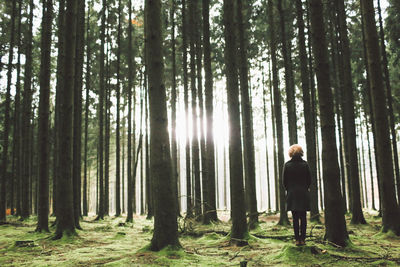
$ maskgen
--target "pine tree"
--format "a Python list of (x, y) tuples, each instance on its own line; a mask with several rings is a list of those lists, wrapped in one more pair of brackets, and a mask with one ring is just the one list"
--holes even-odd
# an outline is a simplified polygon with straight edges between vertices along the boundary
[(43, 4), (42, 30), (41, 35), (41, 57), (40, 80), (40, 91), (39, 114), (38, 146), (38, 151), (40, 151), (39, 162), (39, 171), (38, 204), (38, 221), (36, 231), (39, 232), (44, 231), (49, 233), (48, 224), (49, 202), (49, 141), (50, 137), (49, 132), (50, 86), (51, 66), (50, 62), (51, 60), (51, 34), (53, 14), (53, 7), (52, 0), (46, 0)]

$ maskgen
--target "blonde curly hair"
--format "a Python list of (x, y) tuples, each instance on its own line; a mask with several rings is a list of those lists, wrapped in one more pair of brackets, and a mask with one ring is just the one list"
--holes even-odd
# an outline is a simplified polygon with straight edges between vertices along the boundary
[(294, 156), (300, 156), (302, 157), (304, 153), (302, 147), (300, 145), (296, 144), (295, 144), (291, 146), (290, 147), (288, 151), (288, 154), (291, 159)]

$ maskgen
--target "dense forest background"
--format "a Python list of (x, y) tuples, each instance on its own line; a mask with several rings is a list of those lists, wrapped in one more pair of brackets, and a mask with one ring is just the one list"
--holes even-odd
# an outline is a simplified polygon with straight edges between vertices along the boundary
[(238, 246), (247, 244), (249, 230), (258, 228), (261, 213), (279, 213), (279, 225), (289, 225), (285, 202), (285, 192), (280, 177), (289, 146), (297, 143), (303, 146), (312, 174), (310, 220), (317, 223), (324, 223), (326, 240), (343, 248), (349, 241), (345, 214), (351, 215), (351, 224), (366, 224), (364, 213), (376, 210), (382, 219), (382, 231), (400, 235), (399, 113), (400, 109), (400, 5), (398, 1), (248, 0), (229, 1), (157, 0), (137, 1), (15, 0), (0, 2), (0, 110), (1, 162), (0, 221), (5, 223), (16, 216), (23, 221), (37, 214), (37, 232), (49, 232), (49, 216), (55, 216), (53, 239), (74, 235), (86, 216), (96, 216), (96, 220), (123, 215), (130, 224), (137, 213), (155, 221), (151, 250), (159, 250), (168, 245), (179, 246), (177, 218), (185, 218), (206, 224), (219, 222), (218, 212), (229, 210), (231, 220), (230, 241)]

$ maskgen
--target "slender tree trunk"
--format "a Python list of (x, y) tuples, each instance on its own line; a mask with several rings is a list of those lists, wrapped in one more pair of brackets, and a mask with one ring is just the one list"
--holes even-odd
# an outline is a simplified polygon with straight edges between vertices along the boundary
[(104, 218), (104, 210), (105, 206), (104, 199), (104, 157), (103, 159), (104, 154), (103, 150), (104, 150), (104, 105), (105, 87), (104, 62), (105, 58), (104, 49), (105, 44), (106, 16), (106, 9), (107, 5), (105, 0), (103, 0), (102, 3), (101, 17), (100, 40), (100, 49), (99, 66), (100, 64), (99, 73), (99, 101), (98, 106), (99, 128), (99, 134), (98, 138), (99, 142), (98, 146), (99, 162), (99, 187), (98, 185), (99, 193), (98, 191), (99, 196), (98, 219), (100, 220)]
[(263, 72), (263, 80), (262, 84), (263, 88), (263, 107), (264, 131), (265, 144), (266, 154), (266, 167), (267, 183), (268, 203), (268, 212), (271, 212), (271, 196), (270, 183), (269, 164), (269, 157), (267, 137), (267, 114), (266, 103), (267, 91), (265, 90), (264, 71)]
[(120, 158), (120, 119), (120, 100), (121, 96), (120, 91), (121, 84), (120, 83), (120, 67), (121, 45), (121, 21), (122, 17), (121, 10), (122, 9), (121, 0), (118, 0), (118, 21), (117, 44), (117, 71), (116, 69), (117, 77), (117, 84), (116, 93), (117, 103), (116, 109), (117, 113), (116, 134), (116, 171), (115, 194), (116, 212), (115, 216), (117, 217), (121, 215), (121, 192), (120, 188), (121, 178), (121, 172), (120, 165), (121, 167)]
[(344, 112), (343, 116), (345, 132), (344, 138), (344, 142), (347, 147), (349, 160), (349, 170), (348, 177), (351, 183), (352, 205), (352, 215), (351, 224), (365, 224), (366, 222), (363, 215), (360, 196), (360, 180), (358, 164), (356, 134), (353, 87), (352, 83), (350, 57), (351, 58), (348, 38), (347, 33), (346, 16), (344, 4), (344, 0), (336, 0), (336, 6), (338, 13), (338, 18), (339, 34), (341, 47), (341, 55), (343, 59), (344, 89), (344, 94), (342, 98), (343, 104), (343, 110)]
[[(57, 182), (59, 174), (59, 157), (58, 159), (59, 151), (59, 146), (58, 139), (60, 120), (60, 100), (61, 96), (64, 77), (64, 73), (63, 64), (65, 57), (64, 38), (63, 38), (65, 23), (64, 19), (65, 17), (65, 0), (61, 0), (59, 3), (58, 21), (57, 22), (58, 33), (57, 37), (58, 37), (57, 49), (58, 53), (57, 58), (57, 71), (56, 76), (57, 80), (56, 85), (56, 93), (54, 121), (54, 136), (53, 161), (53, 213), (56, 214), (57, 204)], [(55, 220), (54, 225), (57, 224)]]
[(183, 61), (183, 77), (184, 95), (185, 113), (186, 135), (185, 149), (186, 161), (186, 187), (187, 191), (186, 195), (187, 203), (187, 207), (186, 216), (189, 217), (193, 216), (193, 208), (191, 188), (191, 173), (190, 150), (189, 127), (189, 108), (188, 101), (189, 103), (188, 96), (188, 80), (187, 57), (187, 31), (186, 4), (186, 0), (182, 0), (182, 39)]
[[(274, 108), (277, 138), (277, 142), (278, 164), (279, 168), (282, 168), (284, 164), (283, 147), (283, 131), (282, 120), (281, 99), (281, 95), (279, 87), (279, 82), (277, 65), (276, 46), (276, 38), (274, 26), (274, 16), (272, 0), (269, 0), (268, 3), (269, 9), (270, 43), (272, 64), (273, 84), (273, 90)], [(285, 191), (281, 182), (281, 172), (279, 172), (279, 196), (280, 216), (279, 225), (285, 225), (289, 224), (286, 208), (286, 196)]]
[(82, 229), (79, 222), (81, 215), (81, 174), (82, 130), (82, 98), (83, 76), (84, 50), (84, 41), (85, 19), (85, 1), (79, 1), (77, 9), (76, 36), (75, 59), (74, 95), (73, 93), (74, 99), (73, 138), (73, 171), (74, 211), (75, 227), (78, 229)]
[(210, 8), (210, 0), (202, 0), (203, 7), (202, 11), (203, 17), (203, 38), (204, 60), (205, 82), (205, 94), (206, 116), (206, 148), (207, 174), (206, 172), (207, 180), (208, 204), (205, 213), (207, 213), (204, 222), (208, 224), (208, 220), (218, 221), (216, 202), (216, 190), (215, 185), (216, 181), (215, 164), (216, 163), (215, 156), (215, 147), (213, 135), (214, 124), (213, 119), (214, 110), (213, 107), (213, 76), (211, 62), (210, 26), (209, 10)]
[(248, 1), (244, 1), (243, 6), (241, 0), (236, 1), (238, 30), (239, 34), (238, 38), (240, 58), (239, 71), (242, 118), (243, 125), (242, 129), (243, 137), (243, 145), (245, 177), (245, 184), (247, 205), (249, 210), (249, 228), (252, 229), (256, 228), (258, 221), (257, 201), (256, 194), (255, 155), (254, 150), (254, 141), (253, 124), (251, 100), (249, 94), (248, 59), (247, 52), (248, 44), (246, 40), (248, 40), (248, 32), (247, 14), (251, 13), (251, 8), (249, 5)]
[(297, 127), (296, 108), (295, 93), (293, 72), (292, 65), (291, 52), (289, 56), (291, 42), (291, 37), (287, 41), (288, 33), (287, 35), (288, 30), (286, 28), (288, 23), (292, 28), (293, 20), (290, 10), (283, 10), (282, 5), (282, 0), (278, 0), (277, 5), (280, 21), (281, 32), (282, 52), (284, 61), (285, 75), (285, 80), (286, 98), (288, 119), (289, 135), (289, 144), (297, 144)]
[(60, 173), (57, 182), (57, 226), (54, 239), (59, 239), (65, 235), (70, 236), (75, 234), (75, 224), (74, 217), (72, 169), (73, 163), (72, 147), (73, 131), (73, 117), (72, 112), (73, 108), (74, 80), (74, 69), (75, 51), (76, 39), (75, 32), (77, 13), (77, 0), (66, 0), (65, 23), (70, 26), (65, 28), (64, 36), (65, 46), (65, 59), (63, 63), (65, 76), (62, 87), (60, 102), (61, 107), (60, 112), (60, 118), (63, 123), (61, 123), (58, 136), (59, 142), (59, 159), (63, 164), (63, 168), (60, 168)]
[(157, 251), (169, 245), (174, 246), (180, 246), (178, 239), (176, 211), (173, 182), (169, 138), (167, 130), (167, 114), (165, 86), (163, 80), (164, 64), (162, 54), (161, 15), (161, 0), (147, 0), (146, 11), (147, 21), (148, 25), (146, 27), (147, 35), (149, 38), (147, 54), (148, 60), (149, 94), (150, 124), (150, 128), (159, 130), (150, 132), (150, 168), (152, 180), (152, 188), (155, 196), (154, 201), (155, 205), (154, 232), (150, 247), (152, 251)]
[(321, 125), (322, 141), (322, 151), (323, 172), (325, 195), (325, 225), (326, 229), (325, 236), (329, 241), (341, 246), (345, 246), (348, 241), (348, 237), (344, 213), (342, 196), (340, 190), (340, 171), (338, 162), (335, 132), (335, 125), (333, 107), (333, 99), (330, 82), (330, 76), (328, 58), (328, 53), (326, 45), (325, 29), (323, 15), (323, 8), (321, 0), (310, 0), (310, 13), (313, 50), (316, 63), (316, 70), (318, 85), (319, 105)]
[[(88, 138), (89, 104), (89, 99), (90, 95), (89, 94), (91, 87), (91, 49), (90, 45), (92, 40), (90, 34), (90, 18), (91, 8), (93, 3), (92, 0), (89, 4), (87, 13), (87, 25), (86, 42), (87, 46), (86, 55), (86, 82), (85, 87), (86, 85), (85, 109), (85, 120), (84, 133), (85, 137), (84, 146), (84, 172), (83, 195), (83, 216), (88, 216), (88, 197), (87, 199), (88, 193), (88, 172), (87, 168), (88, 160)], [(90, 182), (89, 185), (90, 188)], [(89, 174), (90, 176), (90, 171)]]
[(201, 202), (200, 169), (199, 146), (198, 130), (197, 101), (197, 95), (199, 87), (196, 88), (196, 53), (195, 49), (196, 37), (196, 27), (197, 27), (195, 18), (197, 10), (196, 9), (197, 4), (193, 1), (189, 1), (189, 22), (190, 32), (189, 36), (190, 42), (190, 76), (192, 112), (192, 152), (194, 183), (194, 210), (196, 218), (200, 218), (201, 212)]
[(128, 54), (128, 138), (127, 151), (128, 155), (127, 156), (127, 185), (128, 189), (127, 196), (127, 215), (126, 222), (133, 222), (133, 205), (132, 207), (133, 201), (133, 189), (132, 166), (132, 107), (133, 73), (133, 60), (132, 55), (130, 52), (132, 48), (132, 30), (133, 32), (132, 23), (132, 5), (131, 0), (129, 0), (129, 15), (128, 38), (128, 49), (129, 47)]
[(12, 1), (12, 12), (10, 20), (11, 26), (10, 38), (9, 55), (8, 62), (7, 81), (6, 98), (4, 104), (5, 108), (4, 119), (3, 140), (2, 155), (1, 182), (0, 201), (0, 221), (6, 221), (6, 190), (7, 180), (8, 172), (7, 174), (8, 156), (8, 145), (9, 141), (10, 121), (10, 113), (11, 93), (11, 89), (13, 65), (12, 62), (13, 62), (14, 46), (15, 24), (16, 18), (15, 20), (17, 10), (16, 7), (16, 1)]
[[(13, 156), (12, 158), (13, 162), (13, 166), (12, 170), (13, 174), (11, 178), (10, 185), (10, 203), (11, 215), (15, 215), (15, 195), (19, 196), (19, 181), (22, 174), (21, 169), (22, 163), (21, 156), (22, 158), (21, 147), (21, 139), (22, 135), (21, 130), (21, 83), (20, 85), (21, 77), (20, 73), (21, 69), (21, 55), (22, 51), (21, 38), (22, 4), (22, 0), (18, 0), (18, 15), (17, 38), (18, 53), (17, 60), (16, 87), (16, 92), (14, 106), (14, 116), (13, 139)], [(17, 196), (17, 202), (19, 199)]]
[(39, 120), (38, 141), (38, 151), (40, 151), (39, 160), (39, 168), (38, 215), (38, 221), (36, 231), (39, 232), (49, 232), (48, 225), (49, 201), (49, 147), (50, 136), (49, 132), (50, 88), (51, 64), (50, 65), (51, 57), (51, 36), (53, 13), (53, 5), (52, 0), (46, 0), (43, 4), (42, 31), (41, 32), (41, 57), (40, 80)]
[(203, 69), (202, 60), (203, 53), (202, 48), (202, 29), (201, 10), (199, 10), (201, 5), (201, 0), (195, 5), (195, 24), (197, 29), (195, 33), (196, 37), (195, 47), (196, 55), (196, 64), (198, 92), (199, 127), (200, 154), (201, 156), (201, 187), (202, 205), (203, 209), (202, 212), (203, 222), (209, 220), (204, 217), (208, 217), (208, 213), (206, 212), (209, 201), (208, 198), (208, 189), (207, 185), (208, 183), (207, 178), (208, 167), (206, 159), (206, 144), (204, 134), (204, 119), (205, 121), (204, 112), (205, 114), (204, 108), (203, 85), (202, 73)]
[(224, 0), (223, 5), (223, 14), (225, 45), (225, 56), (224, 54), (226, 69), (227, 93), (228, 105), (229, 123), (230, 127), (229, 132), (229, 161), (230, 179), (231, 201), (231, 212), (232, 226), (230, 239), (232, 243), (239, 245), (247, 244), (247, 241), (244, 240), (248, 231), (246, 223), (245, 198), (243, 182), (242, 146), (241, 141), (239, 94), (238, 77), (238, 67), (236, 59), (237, 48), (236, 43), (237, 42), (234, 13), (235, 7), (234, 1), (228, 0)]
[(371, 152), (370, 137), (369, 122), (368, 124), (367, 116), (365, 110), (364, 111), (365, 122), (367, 139), (368, 149), (368, 155), (369, 167), (370, 175), (371, 193), (372, 209), (375, 210), (376, 210), (375, 201), (375, 195), (373, 175), (373, 168)]
[(180, 211), (179, 206), (178, 187), (179, 175), (178, 169), (177, 148), (176, 119), (176, 115), (177, 93), (176, 68), (176, 49), (175, 26), (175, 19), (176, 5), (175, 0), (172, 0), (170, 13), (171, 21), (171, 37), (172, 55), (171, 53), (172, 61), (172, 77), (171, 100), (171, 117), (172, 115), (171, 122), (171, 150), (172, 154), (173, 174), (174, 181), (173, 182), (175, 191), (177, 212), (179, 215)]
[[(273, 63), (272, 63), (269, 69), (269, 91), (271, 107), (271, 119), (273, 138), (273, 153), (274, 175), (274, 182), (275, 186), (274, 190), (276, 211), (279, 211), (280, 204), (279, 201), (279, 175), (277, 153), (277, 147), (276, 142), (277, 138), (276, 133), (276, 129), (275, 112), (273, 94), (273, 84), (272, 73), (271, 68), (272, 70)], [(271, 62), (272, 60), (272, 54), (271, 56)]]
[(392, 154), (392, 150), (390, 144), (390, 137), (385, 95), (381, 66), (381, 62), (378, 36), (375, 22), (373, 2), (361, 0), (361, 11), (363, 15), (367, 53), (368, 65), (368, 69), (370, 76), (370, 88), (372, 103), (372, 107), (374, 115), (374, 123), (376, 131), (377, 150), (378, 164), (382, 194), (382, 231), (385, 232), (392, 230), (396, 235), (400, 235), (400, 211), (396, 199), (394, 184), (394, 180)]
[(312, 110), (310, 88), (309, 71), (307, 59), (307, 53), (306, 49), (304, 27), (302, 0), (296, 0), (297, 28), (298, 26), (298, 42), (300, 61), (301, 81), (303, 100), (305, 127), (305, 133), (307, 148), (307, 159), (311, 172), (310, 200), (311, 209), (310, 213), (311, 221), (319, 221), (318, 196), (317, 176), (316, 161), (316, 154), (315, 125), (312, 114)]
[(31, 90), (32, 82), (32, 60), (33, 62), (32, 53), (32, 44), (33, 36), (32, 38), (33, 22), (33, 13), (34, 5), (33, 0), (30, 0), (29, 23), (28, 29), (26, 34), (26, 43), (24, 81), (23, 103), (22, 122), (22, 156), (22, 176), (20, 185), (21, 187), (21, 212), (19, 212), (22, 219), (26, 219), (29, 215), (29, 183), (30, 171), (29, 167), (30, 157), (29, 151), (30, 145), (30, 120), (32, 112), (32, 88)]
[(386, 50), (385, 39), (383, 27), (382, 16), (381, 11), (380, 0), (378, 0), (377, 3), (378, 7), (380, 36), (380, 45), (382, 56), (382, 66), (384, 71), (383, 76), (385, 84), (387, 101), (389, 116), (390, 131), (391, 137), (391, 141), (393, 152), (394, 169), (395, 175), (395, 179), (397, 187), (397, 195), (399, 206), (400, 204), (400, 181), (399, 160), (397, 144), (397, 139), (395, 127), (395, 121), (393, 109), (393, 99), (389, 73), (388, 66), (388, 62)]

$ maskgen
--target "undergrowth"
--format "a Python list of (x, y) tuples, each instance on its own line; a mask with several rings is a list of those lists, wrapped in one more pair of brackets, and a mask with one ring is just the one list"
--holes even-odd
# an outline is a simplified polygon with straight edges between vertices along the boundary
[[(32, 217), (22, 222), (11, 216), (7, 218), (9, 224), (0, 225), (0, 266), (155, 266), (237, 266), (245, 261), (250, 266), (398, 266), (400, 262), (400, 238), (392, 233), (381, 233), (380, 219), (366, 213), (367, 225), (353, 225), (349, 223), (351, 217), (347, 216), (348, 230), (351, 242), (344, 248), (334, 246), (323, 239), (325, 229), (323, 224), (308, 223), (306, 246), (296, 247), (293, 240), (293, 234), (291, 226), (285, 227), (276, 225), (279, 219), (278, 215), (260, 215), (260, 222), (256, 228), (250, 231), (246, 238), (248, 245), (241, 247), (234, 246), (229, 241), (230, 222), (224, 221), (204, 225), (194, 220), (181, 219), (179, 228), (181, 248), (169, 247), (157, 252), (153, 252), (148, 249), (153, 231), (153, 222), (142, 216), (134, 216), (134, 223), (125, 223), (125, 217), (107, 217), (101, 221), (94, 221), (95, 217), (85, 217), (81, 224), (83, 230), (77, 230), (77, 236), (65, 238), (55, 241), (50, 239), (55, 229), (51, 228), (51, 233), (35, 233), (36, 218)], [(227, 217), (228, 212), (220, 212), (221, 217)], [(16, 241), (22, 241), (23, 246), (17, 245)], [(55, 218), (49, 218), (51, 223)]]

